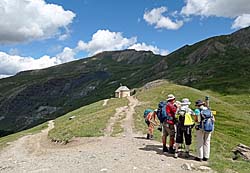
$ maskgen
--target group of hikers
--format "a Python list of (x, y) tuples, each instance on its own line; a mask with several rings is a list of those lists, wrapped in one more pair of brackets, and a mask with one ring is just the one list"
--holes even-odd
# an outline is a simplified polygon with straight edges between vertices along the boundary
[[(194, 127), (196, 132), (197, 148), (197, 157), (195, 157), (195, 160), (200, 161), (208, 161), (210, 154), (210, 144), (211, 134), (214, 129), (214, 123), (215, 119), (212, 112), (209, 107), (209, 96), (206, 97), (205, 101), (199, 100), (195, 102), (196, 109), (193, 111), (189, 106), (191, 103), (188, 98), (183, 98), (181, 102), (176, 100), (175, 96), (172, 94), (168, 94), (166, 101), (161, 101), (158, 106), (158, 109), (153, 110), (151, 109), (145, 109), (144, 114), (145, 121), (148, 126), (148, 130), (147, 139), (153, 139), (153, 135), (154, 127), (158, 125), (158, 130), (162, 131), (162, 136), (163, 152), (167, 152), (173, 154), (176, 159), (179, 155), (179, 148), (181, 144), (183, 144), (185, 138), (185, 157), (188, 158), (190, 157), (189, 152), (192, 141), (192, 130)], [(166, 140), (169, 135), (169, 147), (166, 146)], [(156, 116), (159, 119), (160, 123), (156, 120)]]

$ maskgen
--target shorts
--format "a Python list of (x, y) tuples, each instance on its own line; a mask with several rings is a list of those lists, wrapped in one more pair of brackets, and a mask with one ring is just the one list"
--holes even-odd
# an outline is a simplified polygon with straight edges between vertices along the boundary
[(149, 128), (150, 122), (150, 121), (146, 119), (145, 118), (145, 122)]
[(186, 145), (190, 145), (192, 141), (192, 138), (191, 127), (189, 126), (184, 127), (186, 126), (177, 126), (177, 132), (176, 139), (176, 143), (182, 144), (183, 142), (183, 136), (185, 139), (185, 143)]
[(175, 137), (175, 130), (174, 125), (170, 124), (166, 123), (168, 122), (163, 122), (163, 136), (166, 136), (170, 135), (170, 137)]

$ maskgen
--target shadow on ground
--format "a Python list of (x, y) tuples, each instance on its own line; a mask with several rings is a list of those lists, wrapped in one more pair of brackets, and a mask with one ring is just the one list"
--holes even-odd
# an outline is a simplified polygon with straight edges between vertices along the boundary
[[(162, 151), (162, 145), (145, 145), (144, 147), (140, 148), (139, 149), (139, 150), (148, 151), (154, 151), (157, 153), (155, 154), (164, 155), (168, 157), (174, 157), (174, 154), (169, 153), (165, 152)], [(195, 160), (195, 156), (191, 154), (190, 154), (188, 158), (186, 156), (186, 152), (185, 154), (184, 149), (180, 149), (179, 152), (178, 158), (184, 159), (187, 160)], [(137, 139), (142, 139), (147, 140), (146, 138), (142, 137), (134, 137)]]

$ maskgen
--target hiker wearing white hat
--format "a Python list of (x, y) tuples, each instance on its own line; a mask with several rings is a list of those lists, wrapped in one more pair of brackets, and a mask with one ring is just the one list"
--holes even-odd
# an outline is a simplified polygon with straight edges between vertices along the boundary
[(185, 155), (188, 159), (189, 155), (189, 148), (191, 144), (192, 140), (192, 135), (191, 130), (192, 132), (192, 127), (194, 126), (194, 122), (191, 116), (193, 116), (195, 115), (193, 111), (189, 108), (189, 106), (191, 103), (188, 98), (184, 98), (183, 100), (182, 98), (181, 106), (178, 110), (175, 117), (177, 122), (176, 127), (177, 131), (176, 138), (176, 143), (175, 148), (176, 148), (174, 157), (177, 158), (178, 158), (178, 149), (180, 144), (183, 144), (184, 139), (182, 138), (185, 138), (185, 143), (186, 145), (185, 150), (186, 148)]
[[(177, 109), (175, 105), (174, 104), (175, 100), (175, 96), (173, 94), (169, 94), (167, 98), (167, 102), (165, 111), (166, 113), (167, 118), (163, 121), (163, 131), (162, 138), (163, 148), (163, 152), (168, 152), (173, 154), (174, 152), (173, 145), (174, 147), (175, 130), (174, 124), (175, 114)], [(170, 136), (169, 145), (169, 150), (166, 146), (166, 140), (167, 136)]]
[(168, 95), (166, 100), (168, 101), (175, 100), (175, 96), (172, 94), (170, 94)]

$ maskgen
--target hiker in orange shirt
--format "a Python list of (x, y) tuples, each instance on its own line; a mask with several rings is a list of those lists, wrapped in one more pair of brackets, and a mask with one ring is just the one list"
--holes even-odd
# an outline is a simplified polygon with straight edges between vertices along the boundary
[(147, 140), (148, 139), (153, 139), (153, 135), (154, 127), (155, 126), (160, 124), (156, 121), (156, 116), (157, 108), (156, 110), (146, 109), (144, 113), (145, 122), (148, 126)]

